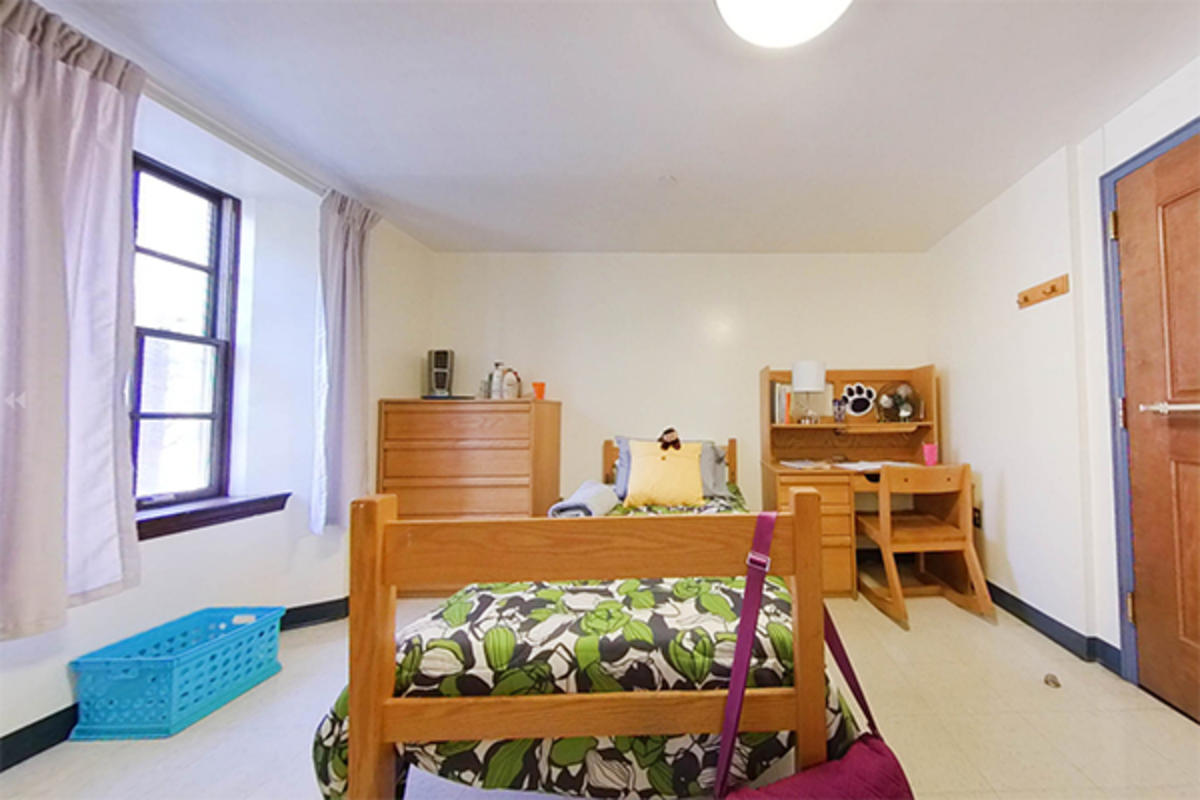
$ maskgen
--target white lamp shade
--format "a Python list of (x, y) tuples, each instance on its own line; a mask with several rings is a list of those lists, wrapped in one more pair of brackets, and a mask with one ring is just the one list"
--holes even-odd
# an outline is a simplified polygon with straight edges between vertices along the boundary
[(851, 4), (852, 0), (715, 0), (718, 11), (729, 28), (741, 38), (755, 45), (766, 48), (785, 48), (795, 46), (815, 37), (834, 24)]
[(792, 370), (792, 391), (797, 392), (825, 392), (825, 367), (824, 362), (808, 360), (795, 361)]

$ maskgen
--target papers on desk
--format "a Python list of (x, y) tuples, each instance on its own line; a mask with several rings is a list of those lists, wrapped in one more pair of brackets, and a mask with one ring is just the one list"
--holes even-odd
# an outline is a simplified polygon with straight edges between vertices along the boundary
[(792, 469), (827, 469), (834, 468), (857, 472), (878, 472), (884, 466), (915, 466), (914, 462), (892, 461), (888, 460), (876, 461), (850, 461), (838, 462), (803, 460), (780, 460), (781, 466)]
[(837, 462), (832, 464), (833, 467), (857, 472), (876, 472), (885, 466), (896, 466), (907, 467), (918, 466), (912, 462), (888, 460), (882, 460), (880, 461), (857, 461)]

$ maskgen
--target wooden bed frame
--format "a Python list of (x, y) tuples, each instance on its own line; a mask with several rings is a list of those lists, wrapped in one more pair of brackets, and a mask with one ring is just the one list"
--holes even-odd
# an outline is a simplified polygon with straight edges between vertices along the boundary
[[(348, 782), (348, 800), (390, 800), (394, 795), (396, 742), (670, 734), (721, 731), (726, 690), (558, 694), (527, 696), (435, 698), (394, 697), (396, 590), (490, 581), (606, 579), (743, 574), (756, 516), (748, 514), (561, 519), (398, 521), (396, 496), (376, 495), (352, 502), (351, 521), (349, 714), (352, 721)], [(746, 691), (741, 731), (796, 731), (795, 768), (800, 769), (825, 761), (825, 695), (819, 494), (809, 487), (794, 493), (791, 513), (780, 514), (773, 543), (771, 573), (788, 579), (793, 599), (794, 687), (753, 688)]]
[[(604, 483), (611, 484), (615, 483), (615, 465), (620, 451), (613, 439), (603, 441), (602, 452), (603, 465), (602, 474)], [(727, 441), (726, 452), (726, 463), (729, 482), (737, 483), (737, 438), (732, 438)]]

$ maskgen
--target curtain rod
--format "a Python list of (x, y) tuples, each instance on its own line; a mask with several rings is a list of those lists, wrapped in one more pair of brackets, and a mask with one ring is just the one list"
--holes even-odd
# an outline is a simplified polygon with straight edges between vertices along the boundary
[(249, 139), (177, 95), (148, 75), (143, 95), (183, 117), (316, 194), (323, 196), (329, 188), (328, 184)]

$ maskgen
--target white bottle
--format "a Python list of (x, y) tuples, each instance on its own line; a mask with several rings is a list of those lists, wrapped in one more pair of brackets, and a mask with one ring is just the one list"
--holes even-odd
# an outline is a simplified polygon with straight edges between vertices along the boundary
[(502, 393), (503, 399), (518, 399), (520, 391), (520, 381), (516, 371), (510, 368), (506, 368), (503, 378), (503, 382)]
[(502, 362), (495, 361), (493, 370), (489, 373), (488, 382), (488, 398), (493, 399), (499, 399), (503, 397), (503, 387), (504, 377), (506, 370)]

